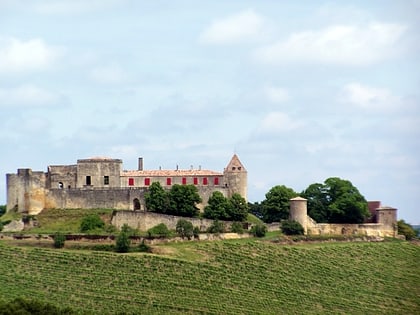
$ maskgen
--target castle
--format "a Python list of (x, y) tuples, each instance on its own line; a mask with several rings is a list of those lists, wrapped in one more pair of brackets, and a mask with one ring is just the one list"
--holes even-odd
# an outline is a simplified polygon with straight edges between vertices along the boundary
[(158, 182), (166, 189), (170, 189), (172, 185), (178, 184), (182, 185), (191, 184), (196, 186), (203, 202), (197, 207), (203, 209), (212, 193), (219, 190), (226, 198), (237, 192), (247, 200), (247, 171), (235, 153), (223, 172), (191, 168), (187, 170), (178, 168), (171, 170), (143, 170), (143, 158), (138, 158), (138, 170), (123, 170), (121, 159), (98, 157), (77, 160), (77, 165), (52, 165), (48, 166), (47, 172), (33, 171), (29, 168), (18, 169), (16, 174), (6, 174), (7, 200), (7, 211), (14, 209), (19, 212), (34, 215), (45, 209), (56, 208), (60, 209), (73, 208), (111, 208), (121, 210), (145, 210), (144, 195), (151, 183)]

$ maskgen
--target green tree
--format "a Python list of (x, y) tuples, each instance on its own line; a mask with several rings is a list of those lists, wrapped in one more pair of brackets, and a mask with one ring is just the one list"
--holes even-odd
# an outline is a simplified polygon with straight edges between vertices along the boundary
[(0, 205), (0, 216), (1, 216), (6, 213), (6, 205)]
[(130, 229), (128, 225), (126, 224), (124, 224), (121, 229), (121, 231), (117, 237), (116, 240), (116, 251), (120, 253), (125, 253), (129, 251), (131, 243), (130, 236)]
[(258, 202), (250, 203), (249, 201), (248, 204), (249, 212), (255, 216), (260, 219), (262, 219), (264, 215), (263, 214), (262, 204)]
[(324, 184), (311, 184), (301, 195), (307, 199), (308, 199), (308, 212), (310, 216), (318, 222), (335, 223), (362, 223), (370, 215), (366, 199), (364, 197), (350, 181), (341, 179), (337, 177), (332, 177), (325, 180)]
[(304, 233), (304, 229), (300, 223), (296, 221), (292, 220), (286, 220), (281, 222), (281, 229), (284, 234), (289, 235), (303, 235)]
[(404, 220), (400, 219), (402, 220), (398, 220), (397, 224), (398, 228), (398, 234), (400, 235), (404, 235), (406, 238), (406, 240), (411, 240), (416, 237), (418, 236), (418, 231), (414, 229), (411, 225), (407, 223)]
[(281, 220), (288, 219), (289, 215), (289, 209), (290, 205), (289, 200), (297, 196), (297, 194), (294, 190), (283, 185), (278, 185), (271, 188), (265, 196), (265, 200), (262, 201), (262, 213), (263, 215), (262, 220), (267, 223), (276, 222)]
[(198, 193), (197, 187), (193, 185), (182, 185), (174, 184), (169, 193), (170, 210), (170, 214), (180, 216), (189, 217), (193, 217), (198, 216), (199, 210), (196, 205), (202, 201)]
[(234, 233), (242, 234), (244, 233), (244, 229), (242, 223), (240, 222), (233, 222), (231, 226), (231, 232)]
[(102, 220), (98, 214), (90, 214), (82, 218), (82, 220), (80, 226), (80, 232), (85, 233), (90, 232), (94, 230), (101, 229), (105, 226), (105, 224)]
[(145, 201), (147, 210), (149, 211), (161, 213), (166, 213), (169, 209), (169, 198), (168, 194), (164, 189), (159, 182), (153, 182), (150, 186), (149, 190), (148, 191), (145, 195)]
[(207, 230), (208, 233), (212, 233), (216, 234), (223, 233), (225, 232), (225, 228), (223, 223), (218, 220), (214, 220), (210, 227)]
[(248, 205), (246, 201), (240, 194), (236, 193), (235, 192), (229, 200), (230, 205), (227, 210), (228, 218), (228, 220), (235, 221), (245, 221), (247, 217), (249, 209)]
[(161, 223), (151, 228), (147, 231), (149, 237), (153, 237), (164, 238), (168, 237), (170, 234), (170, 232), (168, 228), (164, 223)]
[(330, 217), (330, 213), (328, 207), (329, 202), (328, 198), (328, 192), (325, 185), (320, 183), (315, 183), (310, 185), (307, 189), (302, 192), (301, 196), (307, 199), (308, 215), (318, 223), (327, 223)]
[(58, 232), (54, 234), (53, 239), (54, 243), (53, 244), (55, 248), (63, 248), (65, 243), (66, 237), (65, 235), (59, 232)]
[(231, 205), (226, 197), (219, 191), (214, 191), (210, 197), (208, 201), (208, 205), (204, 208), (204, 211), (203, 216), (206, 218), (216, 220), (226, 220), (229, 218), (229, 214), (227, 213), (231, 212), (231, 208), (230, 210)]
[(194, 229), (193, 224), (189, 221), (185, 219), (181, 219), (177, 221), (176, 227), (176, 231), (179, 236), (183, 238), (187, 237), (189, 241), (194, 235)]
[(250, 233), (255, 237), (264, 237), (266, 235), (267, 231), (267, 227), (263, 224), (257, 224), (251, 227)]

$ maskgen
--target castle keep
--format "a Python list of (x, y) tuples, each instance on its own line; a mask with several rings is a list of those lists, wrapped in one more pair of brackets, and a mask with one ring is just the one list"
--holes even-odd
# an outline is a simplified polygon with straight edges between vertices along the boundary
[(55, 208), (108, 208), (130, 210), (145, 210), (144, 194), (153, 182), (158, 182), (166, 189), (170, 189), (172, 185), (177, 184), (184, 185), (191, 184), (196, 186), (203, 201), (199, 206), (202, 210), (207, 203), (208, 199), (214, 191), (220, 191), (224, 196), (228, 197), (237, 192), (247, 200), (247, 171), (235, 153), (223, 172), (191, 168), (187, 170), (180, 169), (168, 170), (143, 170), (143, 158), (138, 158), (138, 170), (122, 170), (122, 159), (97, 157), (86, 159), (79, 159), (75, 165), (52, 165), (48, 166), (47, 172), (37, 171), (28, 168), (18, 169), (16, 174), (6, 174), (7, 196), (7, 211), (12, 209), (30, 214), (37, 214), (44, 209)]

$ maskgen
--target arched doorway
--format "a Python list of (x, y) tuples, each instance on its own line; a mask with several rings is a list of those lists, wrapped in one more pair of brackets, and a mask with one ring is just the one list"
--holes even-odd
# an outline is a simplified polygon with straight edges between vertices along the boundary
[(135, 198), (133, 201), (133, 205), (134, 211), (139, 210), (140, 210), (141, 206), (140, 207), (140, 202), (138, 198)]

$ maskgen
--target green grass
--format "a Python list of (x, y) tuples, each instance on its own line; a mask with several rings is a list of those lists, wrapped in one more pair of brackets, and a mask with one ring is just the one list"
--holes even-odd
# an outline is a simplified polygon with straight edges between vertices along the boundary
[(83, 217), (89, 214), (95, 213), (99, 214), (102, 220), (107, 224), (111, 223), (110, 222), (113, 210), (111, 209), (46, 209), (36, 216), (39, 226), (26, 231), (25, 232), (40, 234), (44, 233), (51, 234), (56, 232), (71, 233), (79, 233), (80, 224)]
[(34, 298), (64, 307), (68, 306), (81, 313), (114, 314), (120, 312), (139, 314), (351, 314), (418, 314), (420, 310), (420, 247), (406, 242), (365, 243), (361, 242), (314, 244), (287, 246), (258, 240), (247, 241), (190, 242), (157, 246), (153, 249), (161, 255), (137, 253), (129, 254), (13, 246), (4, 241), (0, 242), (0, 295), (5, 301), (17, 297)]

